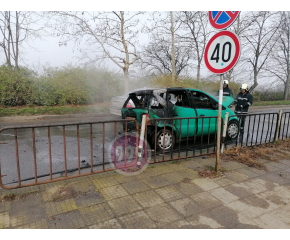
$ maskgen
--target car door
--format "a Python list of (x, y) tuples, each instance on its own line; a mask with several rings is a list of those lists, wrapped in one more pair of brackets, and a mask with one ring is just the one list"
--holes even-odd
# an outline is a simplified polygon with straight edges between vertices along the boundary
[[(217, 117), (218, 115), (218, 103), (212, 98), (206, 94), (202, 92), (198, 91), (190, 91), (193, 106), (196, 110), (198, 118), (199, 117)], [(211, 118), (204, 118), (198, 120), (198, 126), (197, 135), (200, 136), (203, 132), (203, 135), (207, 135), (208, 133), (212, 134), (216, 132), (217, 126), (217, 119)]]
[[(174, 113), (176, 118), (188, 118), (195, 117), (197, 116), (196, 111), (193, 107), (192, 109), (188, 91), (184, 89), (180, 90), (172, 89), (174, 90), (169, 90), (167, 93), (171, 95), (171, 99), (177, 99), (174, 103), (174, 109), (173, 107)], [(179, 137), (184, 138), (194, 136), (196, 128), (197, 123), (196, 119), (175, 119), (174, 122), (175, 127), (178, 133), (177, 135), (178, 139)]]

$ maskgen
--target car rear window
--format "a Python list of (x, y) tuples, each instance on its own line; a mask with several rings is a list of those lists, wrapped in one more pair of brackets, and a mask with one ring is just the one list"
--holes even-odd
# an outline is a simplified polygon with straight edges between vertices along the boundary
[(132, 93), (131, 93), (125, 102), (123, 107), (126, 108), (146, 108), (148, 107), (149, 95), (144, 93), (145, 94), (139, 93), (140, 94)]

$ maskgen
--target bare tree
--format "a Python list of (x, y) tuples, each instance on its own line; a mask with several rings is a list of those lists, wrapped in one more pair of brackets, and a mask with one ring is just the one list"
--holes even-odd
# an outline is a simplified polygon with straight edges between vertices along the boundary
[(191, 58), (197, 61), (197, 80), (200, 81), (200, 75), (201, 65), (203, 60), (205, 48), (212, 30), (208, 27), (208, 12), (203, 12), (199, 11), (195, 12), (184, 11), (179, 13), (179, 19), (182, 24), (182, 31), (180, 31), (177, 37), (184, 43), (186, 44), (188, 49), (191, 48), (193, 54)]
[[(167, 50), (172, 51), (162, 62), (167, 64), (169, 59), (171, 65), (170, 70), (166, 70), (167, 74), (169, 71), (172, 76), (172, 80), (175, 81), (175, 75), (180, 74), (180, 70), (174, 69), (181, 64), (176, 62), (178, 57), (174, 55), (179, 53), (179, 58), (181, 57), (181, 53), (183, 46), (176, 40), (175, 36), (177, 32), (180, 28), (181, 23), (179, 22), (178, 12), (153, 12), (147, 24), (143, 27), (143, 31), (150, 36), (150, 42), (145, 51), (145, 55), (147, 54), (145, 61), (142, 60), (143, 67), (147, 65), (143, 63), (150, 59), (157, 62), (155, 63), (149, 64), (158, 66), (161, 62), (159, 56), (167, 56)], [(161, 53), (151, 54), (152, 49), (163, 51)], [(165, 68), (159, 67), (159, 72), (164, 72)], [(152, 46), (152, 44), (156, 44), (156, 47)], [(185, 60), (186, 57), (182, 59)], [(185, 68), (183, 67), (181, 71)]]
[[(169, 44), (167, 44), (165, 40), (160, 39), (160, 41), (154, 41), (149, 43), (143, 50), (141, 56), (141, 65), (142, 69), (147, 69), (152, 75), (157, 73), (162, 74), (172, 74), (172, 66), (173, 62), (171, 49)], [(174, 61), (174, 67), (176, 76), (179, 76), (182, 71), (186, 70), (189, 66), (190, 57), (190, 53), (189, 49), (185, 49), (183, 46), (175, 45)]]
[[(125, 78), (125, 92), (128, 92), (129, 69), (139, 58), (136, 46), (138, 42), (138, 33), (137, 26), (139, 22), (138, 15), (142, 14), (142, 12), (126, 12), (122, 11), (118, 12), (115, 11), (111, 12), (62, 12), (58, 12), (48, 13), (49, 17), (54, 19), (55, 21), (51, 26), (55, 31), (55, 35), (60, 36), (60, 45), (66, 45), (70, 40), (74, 42), (76, 47), (83, 53), (83, 57), (91, 62), (97, 62), (107, 60), (111, 61), (123, 71)], [(84, 43), (87, 47), (82, 47), (80, 43)]]
[(269, 57), (278, 39), (276, 35), (278, 32), (279, 27), (274, 20), (277, 12), (262, 11), (264, 12), (251, 12), (251, 18), (252, 24), (248, 27), (246, 32), (240, 36), (244, 39), (246, 45), (244, 51), (246, 54), (245, 58), (249, 64), (250, 62), (251, 69), (252, 74), (253, 72), (253, 79), (254, 83), (249, 90), (251, 91), (255, 89), (258, 85), (258, 76), (261, 71), (265, 65), (265, 64)]
[(274, 77), (283, 83), (284, 87), (284, 100), (288, 99), (290, 83), (290, 24), (290, 13), (288, 12), (279, 12), (279, 16), (278, 21), (282, 21), (279, 30), (279, 38), (276, 45), (274, 50), (271, 55), (272, 60), (274, 61), (271, 61), (271, 66), (266, 66), (266, 70), (271, 73), (271, 76)]
[(175, 48), (174, 44), (175, 46), (174, 33), (174, 20), (173, 13), (171, 10), (170, 14), (171, 22), (171, 40), (172, 38), (171, 42), (172, 48), (171, 46), (172, 58), (172, 83), (176, 82), (175, 81), (176, 70), (175, 69), (176, 64), (175, 63)]
[(0, 11), (0, 35), (1, 39), (0, 46), (5, 54), (6, 64), (10, 65), (14, 65), (18, 70), (19, 66), (19, 61), (25, 59), (21, 55), (24, 42), (28, 42), (30, 40), (35, 37), (39, 37), (41, 36), (40, 32), (41, 28), (36, 29), (35, 27), (38, 20), (39, 20), (37, 12), (25, 12), (17, 11), (13, 12), (9, 11)]

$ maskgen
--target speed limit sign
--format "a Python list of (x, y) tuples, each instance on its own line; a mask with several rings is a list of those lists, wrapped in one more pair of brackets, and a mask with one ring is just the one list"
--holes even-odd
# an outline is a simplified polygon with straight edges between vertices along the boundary
[(212, 72), (218, 74), (222, 74), (228, 71), (235, 66), (239, 58), (240, 52), (240, 45), (238, 37), (234, 33), (230, 31), (221, 31), (216, 34), (211, 38), (206, 46), (205, 51), (205, 63), (208, 69)]

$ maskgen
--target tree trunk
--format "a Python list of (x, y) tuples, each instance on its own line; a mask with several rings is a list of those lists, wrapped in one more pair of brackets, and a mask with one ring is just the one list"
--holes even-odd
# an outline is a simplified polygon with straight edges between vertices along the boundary
[(200, 72), (201, 64), (198, 60), (197, 71), (197, 80), (199, 83), (200, 79)]
[(256, 72), (254, 72), (254, 84), (250, 87), (249, 92), (252, 92), (258, 85), (257, 79), (258, 73)]
[(287, 80), (285, 84), (284, 96), (284, 100), (288, 100), (289, 88), (290, 83), (289, 85), (290, 82), (290, 74), (288, 70), (288, 73)]
[(125, 77), (124, 80), (124, 92), (125, 94), (129, 92), (129, 73), (128, 69), (129, 71), (129, 66), (127, 66), (123, 68), (124, 76)]
[(175, 81), (175, 76), (176, 74), (175, 71), (176, 73), (175, 68), (175, 56), (174, 41), (174, 32), (173, 17), (173, 13), (171, 10), (170, 14), (171, 18), (171, 27), (172, 43), (172, 83), (176, 82)]

